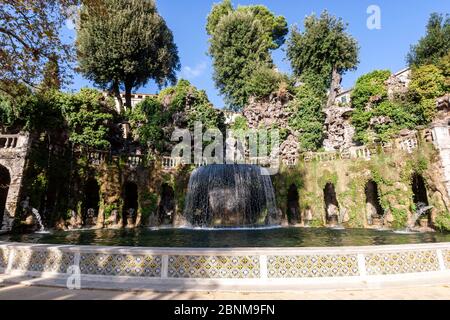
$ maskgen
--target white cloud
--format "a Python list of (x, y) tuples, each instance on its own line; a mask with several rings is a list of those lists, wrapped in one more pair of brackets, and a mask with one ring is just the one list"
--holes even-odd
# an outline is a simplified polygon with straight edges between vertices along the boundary
[(205, 62), (201, 62), (203, 63), (198, 64), (194, 67), (187, 66), (182, 69), (182, 77), (186, 78), (187, 79), (191, 79), (196, 78), (203, 74), (207, 67), (207, 63)]

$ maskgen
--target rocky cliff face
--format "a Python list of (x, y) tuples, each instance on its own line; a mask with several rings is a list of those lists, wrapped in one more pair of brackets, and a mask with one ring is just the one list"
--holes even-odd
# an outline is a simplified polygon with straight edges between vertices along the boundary
[(353, 137), (355, 133), (355, 130), (350, 121), (350, 117), (353, 109), (349, 107), (341, 107), (335, 105), (325, 110), (326, 115), (325, 126), (325, 138), (323, 144), (326, 151), (344, 151), (354, 145), (353, 141)]
[(297, 161), (299, 152), (298, 133), (291, 129), (289, 125), (289, 121), (292, 114), (288, 109), (287, 103), (290, 101), (286, 98), (282, 98), (275, 96), (261, 100), (251, 99), (248, 105), (243, 111), (243, 115), (247, 120), (249, 128), (254, 129), (262, 128), (267, 129), (279, 129), (288, 130), (287, 138), (281, 142), (280, 149), (280, 154), (282, 161), (291, 163)]
[(404, 94), (408, 91), (408, 87), (410, 82), (411, 71), (409, 69), (396, 74), (392, 74), (389, 78), (385, 83), (387, 86), (388, 96), (389, 100), (395, 100), (399, 95), (403, 95)]
[(248, 124), (251, 129), (262, 128), (271, 128), (275, 126), (282, 128), (289, 128), (289, 119), (292, 113), (288, 111), (287, 104), (288, 101), (275, 97), (267, 99), (257, 100), (252, 98), (248, 104), (243, 111), (243, 115), (247, 120)]

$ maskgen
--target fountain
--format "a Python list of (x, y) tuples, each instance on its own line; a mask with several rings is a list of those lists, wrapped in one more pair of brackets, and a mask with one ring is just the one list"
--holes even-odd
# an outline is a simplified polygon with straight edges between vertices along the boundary
[(42, 222), (42, 219), (37, 209), (33, 208), (31, 208), (31, 211), (34, 216), (36, 219), (40, 228), (39, 232), (45, 232), (45, 228)]
[(266, 169), (251, 165), (211, 165), (198, 168), (191, 174), (184, 213), (184, 218), (189, 225), (196, 227), (258, 227), (280, 225), (281, 221), (275, 201), (275, 195), (271, 180)]
[(417, 208), (415, 212), (409, 221), (407, 226), (405, 230), (394, 231), (394, 233), (403, 234), (410, 234), (418, 232), (426, 232), (431, 231), (429, 232), (435, 231), (428, 227), (416, 227), (418, 220), (425, 214), (430, 210), (434, 208), (433, 206), (428, 206), (424, 203), (419, 201), (416, 205)]
[(31, 198), (27, 197), (21, 203), (21, 205), (25, 211), (29, 213), (31, 211), (32, 214), (36, 220), (39, 226), (39, 233), (46, 233), (45, 228), (42, 221), (42, 218), (37, 209), (30, 206), (30, 199)]
[(408, 227), (409, 230), (413, 230), (415, 227), (419, 219), (430, 210), (434, 208), (433, 206), (428, 206), (424, 203), (422, 202), (420, 202), (416, 204), (416, 206), (417, 208), (411, 219), (409, 224)]

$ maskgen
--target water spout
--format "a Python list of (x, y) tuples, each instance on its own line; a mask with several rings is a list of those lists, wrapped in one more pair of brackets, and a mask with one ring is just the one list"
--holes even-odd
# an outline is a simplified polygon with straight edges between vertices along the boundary
[(422, 202), (420, 202), (416, 204), (417, 209), (416, 210), (412, 217), (408, 226), (408, 229), (412, 230), (416, 225), (419, 219), (424, 215), (430, 210), (434, 208), (433, 206), (428, 206), (424, 203)]
[(44, 232), (45, 230), (45, 228), (43, 224), (42, 219), (37, 209), (33, 208), (31, 208), (31, 210), (33, 214), (37, 221), (40, 228), (39, 232)]

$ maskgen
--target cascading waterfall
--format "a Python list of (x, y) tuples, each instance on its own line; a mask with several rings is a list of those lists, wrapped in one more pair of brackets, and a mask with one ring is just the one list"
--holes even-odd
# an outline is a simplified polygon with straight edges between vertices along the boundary
[(266, 169), (251, 165), (234, 165), (213, 165), (197, 168), (191, 175), (184, 213), (184, 217), (189, 224), (196, 227), (250, 227), (273, 226), (280, 224), (281, 217), (279, 217), (275, 199), (275, 195), (271, 179)]

